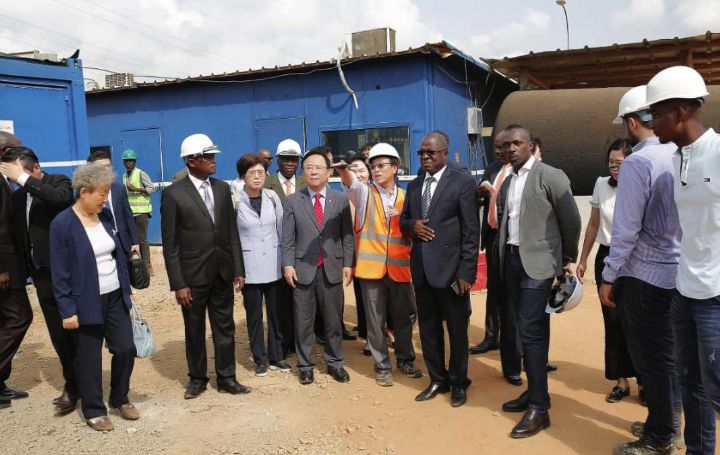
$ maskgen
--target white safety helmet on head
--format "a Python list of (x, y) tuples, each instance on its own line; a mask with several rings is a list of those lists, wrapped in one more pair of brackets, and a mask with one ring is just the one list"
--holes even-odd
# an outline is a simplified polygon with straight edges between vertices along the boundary
[(302, 151), (300, 146), (298, 142), (292, 139), (285, 139), (278, 144), (276, 152), (276, 156), (280, 157), (282, 156), (295, 157), (302, 158)]
[(622, 124), (624, 115), (633, 114), (633, 113), (638, 114), (642, 121), (648, 121), (652, 119), (648, 112), (642, 112), (646, 103), (646, 95), (647, 85), (641, 85), (628, 90), (622, 97), (619, 102), (618, 115), (612, 122), (614, 124)]
[(648, 108), (652, 105), (670, 99), (700, 99), (709, 95), (704, 81), (701, 75), (695, 69), (685, 66), (675, 66), (665, 69), (657, 73), (649, 82), (647, 86), (647, 96), (644, 104), (644, 108)]
[(370, 149), (368, 157), (368, 161), (381, 156), (392, 157), (400, 160), (400, 156), (396, 150), (393, 146), (387, 143), (377, 143)]
[(567, 274), (560, 278), (552, 290), (546, 306), (546, 313), (559, 313), (571, 310), (580, 305), (583, 297), (583, 286), (576, 276)]
[(185, 158), (197, 155), (212, 154), (220, 153), (219, 146), (215, 145), (207, 135), (198, 133), (199, 134), (193, 134), (185, 138), (182, 143), (180, 157)]

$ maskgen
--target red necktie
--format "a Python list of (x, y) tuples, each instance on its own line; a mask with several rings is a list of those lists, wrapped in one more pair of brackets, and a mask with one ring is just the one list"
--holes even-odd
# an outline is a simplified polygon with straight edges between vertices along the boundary
[[(314, 211), (317, 223), (320, 229), (322, 229), (324, 217), (323, 219), (323, 208), (320, 200), (322, 196), (320, 193), (315, 193)], [(317, 266), (319, 267), (323, 264), (322, 245), (318, 256)]]

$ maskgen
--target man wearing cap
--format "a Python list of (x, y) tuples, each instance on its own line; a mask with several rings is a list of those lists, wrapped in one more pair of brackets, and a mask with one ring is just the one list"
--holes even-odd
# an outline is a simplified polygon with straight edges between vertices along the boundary
[(195, 398), (205, 391), (208, 380), (205, 328), (205, 315), (208, 311), (214, 347), (217, 386), (220, 392), (235, 394), (249, 393), (250, 389), (238, 383), (236, 377), (233, 307), (234, 303), (233, 284), (237, 290), (243, 288), (245, 272), (242, 252), (229, 185), (222, 181), (209, 177), (216, 172), (215, 155), (221, 151), (205, 134), (193, 134), (185, 139), (181, 146), (181, 155), (188, 170), (188, 176), (164, 189), (161, 201), (161, 225), (163, 252), (171, 290), (175, 292), (176, 301), (181, 306), (185, 327), (186, 354), (190, 380), (185, 393), (185, 399)]
[(599, 291), (601, 304), (613, 308), (617, 306), (632, 363), (642, 382), (648, 413), (643, 429), (644, 435), (639, 441), (622, 444), (615, 449), (617, 454), (646, 453), (638, 450), (647, 450), (651, 453), (665, 453), (673, 448), (671, 441), (680, 428), (679, 416), (673, 417), (674, 387), (676, 383), (673, 372), (673, 339), (670, 318), (670, 301), (677, 271), (679, 240), (681, 234), (677, 211), (673, 198), (673, 183), (672, 156), (676, 147), (672, 144), (663, 145), (653, 133), (650, 114), (643, 106), (646, 96), (646, 85), (630, 89), (621, 99), (618, 115), (614, 122), (623, 124), (628, 138), (634, 145), (632, 154), (623, 162), (618, 183), (612, 230), (610, 250), (602, 275), (603, 281)]
[(128, 149), (123, 152), (122, 158), (126, 171), (123, 175), (123, 184), (127, 191), (129, 204), (134, 216), (140, 247), (140, 252), (146, 267), (151, 276), (153, 273), (150, 257), (150, 252), (147, 237), (148, 221), (152, 214), (151, 195), (156, 189), (147, 173), (136, 166), (137, 160), (137, 154), (133, 149)]
[(423, 374), (414, 366), (415, 354), (412, 342), (412, 321), (409, 314), (414, 313), (415, 297), (411, 283), (410, 260), (411, 239), (400, 231), (399, 220), (405, 198), (405, 191), (397, 186), (395, 180), (400, 164), (400, 157), (394, 147), (386, 143), (379, 143), (372, 147), (369, 155), (372, 183), (361, 184), (354, 173), (349, 170), (344, 161), (336, 167), (349, 198), (356, 209), (354, 229), (358, 236), (356, 256), (355, 278), (360, 280), (367, 323), (367, 338), (371, 353), (375, 361), (376, 383), (381, 386), (392, 386), (391, 361), (389, 357), (385, 330), (387, 313), (391, 314), (395, 339), (394, 348), (398, 369), (404, 374), (412, 378), (419, 378)]
[(665, 69), (652, 78), (648, 84), (646, 102), (652, 115), (654, 130), (661, 143), (674, 143), (678, 148), (671, 158), (674, 175), (674, 196), (677, 207), (682, 234), (676, 288), (672, 296), (670, 312), (675, 340), (676, 367), (681, 381), (685, 419), (685, 439), (688, 453), (715, 454), (716, 415), (712, 411), (720, 412), (720, 362), (716, 361), (720, 350), (720, 256), (717, 250), (720, 240), (720, 135), (703, 124), (701, 110), (704, 97), (709, 95), (702, 76), (691, 67), (678, 66)]

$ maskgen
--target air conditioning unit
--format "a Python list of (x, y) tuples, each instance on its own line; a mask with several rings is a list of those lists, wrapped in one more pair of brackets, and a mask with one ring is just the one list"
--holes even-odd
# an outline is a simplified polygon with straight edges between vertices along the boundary
[(474, 107), (470, 107), (472, 108), (467, 108), (467, 135), (483, 135), (483, 120), (482, 109)]
[(105, 87), (108, 88), (130, 87), (134, 86), (134, 75), (130, 73), (113, 73), (105, 76)]
[(365, 55), (373, 55), (396, 52), (395, 39), (396, 31), (390, 28), (380, 28), (378, 29), (370, 30), (352, 33), (351, 41), (352, 43), (352, 57), (356, 58)]

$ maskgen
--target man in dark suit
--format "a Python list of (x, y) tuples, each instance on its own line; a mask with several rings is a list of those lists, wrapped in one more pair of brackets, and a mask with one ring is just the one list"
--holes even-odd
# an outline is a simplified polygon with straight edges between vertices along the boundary
[[(278, 172), (267, 177), (263, 188), (272, 189), (277, 193), (283, 203), (289, 195), (303, 190), (306, 186), (302, 175), (296, 175), (300, 160), (302, 156), (302, 150), (299, 144), (293, 139), (286, 139), (277, 144), (276, 155), (278, 162)], [(283, 280), (278, 287), (278, 301), (280, 308), (279, 312), (282, 337), (281, 347), (284, 356), (290, 351), (294, 351), (294, 328), (293, 315), (292, 288)]]
[(348, 382), (350, 378), (344, 367), (344, 358), (341, 344), (342, 340), (341, 316), (344, 303), (343, 282), (348, 286), (351, 280), (354, 257), (354, 240), (351, 213), (348, 199), (345, 194), (328, 188), (327, 184), (331, 170), (331, 163), (322, 150), (311, 150), (303, 159), (302, 165), (307, 188), (288, 197), (284, 206), (283, 229), (283, 275), (288, 284), (294, 288), (295, 342), (301, 384), (311, 384), (314, 380), (311, 352), (316, 313), (319, 308), (324, 323), (325, 345), (325, 360), (328, 367), (327, 373), (339, 382)]
[[(135, 219), (129, 204), (126, 188), (120, 182), (113, 182), (108, 197), (108, 201), (106, 205), (112, 214), (115, 227), (119, 235), (121, 244), (127, 257), (132, 252), (140, 253), (140, 248)], [(96, 162), (112, 169), (111, 157), (108, 151), (102, 150), (94, 150), (88, 157), (87, 162), (90, 163)]]
[(221, 151), (205, 134), (193, 134), (185, 139), (181, 146), (181, 157), (185, 160), (188, 171), (187, 177), (171, 185), (163, 191), (161, 202), (161, 228), (164, 257), (171, 290), (175, 292), (176, 302), (181, 305), (185, 328), (186, 353), (190, 380), (185, 393), (185, 399), (196, 398), (207, 389), (207, 357), (205, 344), (206, 310), (209, 314), (215, 352), (215, 364), (218, 391), (234, 394), (248, 393), (250, 389), (237, 382), (236, 377), (233, 306), (234, 302), (233, 284), (237, 289), (243, 288), (245, 272), (242, 252), (229, 185), (223, 181), (208, 177), (216, 172), (215, 154)]
[(75, 409), (78, 399), (78, 391), (74, 372), (75, 344), (70, 333), (63, 328), (57, 302), (54, 296), (51, 276), (49, 236), (50, 224), (57, 214), (72, 204), (74, 198), (70, 179), (63, 174), (49, 174), (42, 171), (38, 158), (33, 151), (25, 147), (15, 147), (8, 150), (3, 158), (2, 171), (12, 181), (20, 186), (20, 190), (14, 192), (12, 196), (16, 216), (15, 221), (24, 239), (24, 247), (27, 269), (36, 289), (39, 302), (53, 346), (60, 360), (65, 381), (63, 393), (53, 401), (59, 414), (66, 414)]
[[(0, 175), (0, 409), (10, 407), (12, 399), (23, 398), (28, 396), (27, 392), (10, 389), (5, 383), (11, 374), (11, 363), (32, 321), (33, 315), (26, 291), (26, 271), (22, 235), (15, 225), (15, 210), (11, 199), (13, 191), (8, 181), (4, 175)], [(0, 158), (9, 147), (20, 146), (20, 140), (12, 134), (5, 132), (0, 132)]]
[[(423, 172), (408, 185), (401, 220), (401, 228), (404, 234), (413, 238), (411, 254), (411, 273), (416, 296), (422, 350), (431, 381), (430, 385), (416, 397), (416, 401), (424, 401), (452, 390), (451, 403), (454, 408), (466, 403), (466, 390), (471, 382), (467, 375), (468, 355), (468, 327), (471, 311), (469, 291), (476, 278), (479, 243), (479, 219), (475, 195), (475, 180), (468, 174), (448, 166), (448, 139), (446, 134), (436, 131), (425, 136), (418, 152)], [(449, 369), (445, 365), (443, 320), (446, 322), (450, 344)]]
[(520, 125), (510, 125), (502, 142), (512, 166), (512, 172), (502, 187), (497, 206), (500, 221), (496, 248), (508, 295), (508, 303), (516, 313), (529, 389), (518, 398), (502, 405), (505, 412), (526, 412), (510, 434), (514, 438), (526, 438), (550, 426), (549, 412), (550, 404), (547, 377), (547, 365), (550, 329), (549, 315), (545, 310), (554, 278), (568, 272), (569, 263), (576, 261), (581, 224), (579, 213), (567, 177), (562, 171), (535, 160), (532, 155), (533, 145), (529, 131)]

